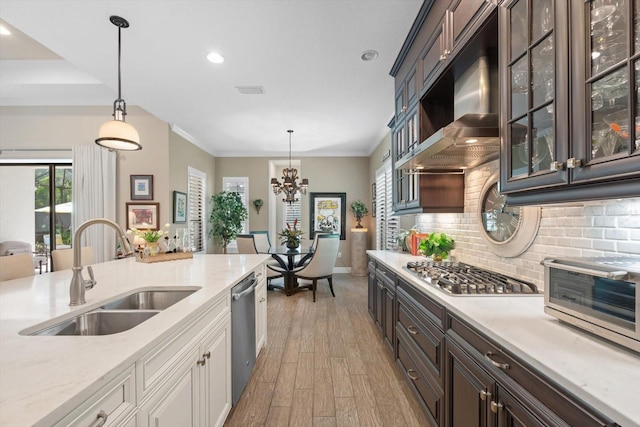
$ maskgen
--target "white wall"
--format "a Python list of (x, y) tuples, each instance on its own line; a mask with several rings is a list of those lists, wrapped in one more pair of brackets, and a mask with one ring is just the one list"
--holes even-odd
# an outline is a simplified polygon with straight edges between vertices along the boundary
[(537, 235), (531, 247), (520, 256), (513, 258), (504, 258), (491, 253), (480, 232), (480, 219), (478, 215), (478, 208), (480, 192), (489, 175), (499, 166), (496, 161), (468, 171), (465, 180), (465, 210), (463, 214), (424, 214), (403, 218), (403, 228), (410, 228), (414, 220), (423, 232), (443, 231), (452, 235), (456, 241), (455, 256), (457, 260), (484, 267), (530, 281), (543, 288), (544, 272), (540, 262), (543, 258), (554, 256), (575, 257), (631, 254), (636, 256), (640, 255), (640, 198), (547, 205), (542, 205), (541, 224)]
[(30, 243), (33, 251), (35, 247), (35, 196), (35, 179), (33, 166), (11, 166), (9, 167), (0, 167), (0, 212), (0, 241), (20, 241)]

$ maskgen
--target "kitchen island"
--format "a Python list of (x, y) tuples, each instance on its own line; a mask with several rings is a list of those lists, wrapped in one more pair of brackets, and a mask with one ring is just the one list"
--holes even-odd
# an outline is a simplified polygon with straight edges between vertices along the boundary
[[(269, 257), (265, 255), (197, 255), (192, 259), (148, 264), (137, 262), (132, 258), (92, 265), (97, 285), (86, 293), (87, 304), (69, 307), (69, 285), (72, 273), (68, 270), (4, 282), (0, 287), (0, 426), (53, 425), (99, 391), (125, 373), (143, 357), (169, 337), (175, 337), (182, 328), (194, 322), (202, 312), (211, 311), (212, 301), (221, 301), (219, 318), (224, 317), (228, 320), (231, 287), (262, 265)], [(151, 287), (200, 287), (201, 289), (128, 331), (105, 336), (22, 336), (21, 331), (60, 316), (66, 317), (100, 306), (102, 302), (138, 288)], [(134, 386), (130, 393), (142, 395), (145, 390)]]
[(640, 355), (563, 323), (544, 313), (544, 295), (514, 296), (452, 296), (416, 276), (405, 268), (408, 261), (419, 261), (425, 258), (391, 251), (367, 251), (368, 255), (415, 289), (440, 305), (452, 316), (468, 324), (502, 348), (544, 375), (562, 389), (577, 398), (584, 406), (591, 407), (622, 426), (640, 426), (640, 409), (638, 394), (640, 387)]

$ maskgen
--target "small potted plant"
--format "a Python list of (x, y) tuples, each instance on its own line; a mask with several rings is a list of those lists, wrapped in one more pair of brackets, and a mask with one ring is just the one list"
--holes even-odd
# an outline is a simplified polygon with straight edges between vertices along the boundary
[(422, 239), (419, 246), (419, 250), (426, 256), (431, 256), (436, 261), (441, 261), (447, 259), (451, 250), (455, 248), (455, 240), (443, 233), (431, 233), (428, 238)]
[(368, 209), (364, 202), (358, 200), (352, 202), (350, 206), (350, 210), (352, 214), (356, 217), (357, 222), (357, 226), (354, 228), (364, 228), (361, 224), (361, 219), (368, 214)]
[[(168, 235), (169, 233), (170, 224), (166, 223), (163, 229), (157, 230), (147, 229), (143, 229), (131, 228), (128, 232), (144, 240), (146, 243), (145, 253), (149, 256), (155, 256), (160, 254), (161, 250), (159, 242), (160, 238), (164, 235)], [(148, 224), (143, 223), (142, 225), (143, 227)]]
[(286, 245), (290, 249), (295, 249), (299, 247), (301, 240), (301, 236), (303, 233), (302, 229), (297, 228), (297, 219), (295, 219), (292, 226), (288, 223), (286, 224), (286, 228), (281, 231), (278, 235), (281, 239), (281, 243)]
[(253, 206), (254, 206), (258, 214), (259, 214), (260, 210), (264, 203), (262, 199), (255, 199), (253, 202)]

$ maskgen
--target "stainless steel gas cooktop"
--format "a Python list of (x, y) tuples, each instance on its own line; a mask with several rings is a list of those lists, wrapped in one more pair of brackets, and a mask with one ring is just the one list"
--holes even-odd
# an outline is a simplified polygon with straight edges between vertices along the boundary
[(407, 263), (407, 269), (426, 281), (438, 287), (449, 294), (458, 295), (535, 295), (540, 293), (535, 285), (531, 283), (460, 262), (440, 262), (426, 260), (422, 261), (411, 261)]

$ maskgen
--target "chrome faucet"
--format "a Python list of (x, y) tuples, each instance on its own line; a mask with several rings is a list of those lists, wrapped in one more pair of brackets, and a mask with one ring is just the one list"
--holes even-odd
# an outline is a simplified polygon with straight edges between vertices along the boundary
[(96, 284), (91, 267), (87, 267), (91, 278), (89, 280), (85, 280), (82, 275), (81, 249), (80, 238), (84, 230), (90, 226), (96, 224), (108, 225), (115, 229), (121, 242), (124, 256), (128, 256), (134, 253), (121, 227), (116, 223), (105, 218), (97, 218), (88, 220), (81, 224), (75, 232), (73, 240), (74, 245), (73, 250), (73, 276), (70, 285), (70, 306), (81, 305), (86, 303), (85, 296), (86, 289), (90, 289)]

